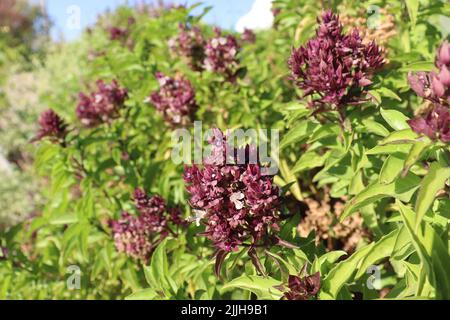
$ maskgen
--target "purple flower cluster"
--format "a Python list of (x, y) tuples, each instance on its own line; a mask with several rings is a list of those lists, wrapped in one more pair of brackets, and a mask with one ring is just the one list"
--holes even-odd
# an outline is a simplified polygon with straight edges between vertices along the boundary
[(174, 225), (183, 225), (184, 221), (181, 215), (181, 210), (177, 207), (169, 208), (164, 199), (157, 195), (149, 197), (143, 190), (138, 188), (134, 193), (134, 197), (135, 205), (140, 214), (139, 216), (133, 216), (126, 212), (122, 213), (122, 219), (111, 221), (111, 226), (116, 247), (119, 252), (123, 252), (133, 258), (146, 262), (150, 256), (154, 248), (166, 237), (173, 232), (170, 227), (170, 222)]
[(109, 27), (108, 30), (110, 38), (110, 40), (114, 41), (115, 40), (122, 40), (120, 41), (126, 40), (126, 39), (128, 36), (128, 31), (125, 29), (120, 28), (116, 27)]
[(245, 28), (244, 31), (241, 36), (241, 40), (244, 42), (249, 43), (254, 43), (256, 40), (256, 34), (250, 29)]
[(83, 125), (90, 127), (94, 127), (100, 124), (109, 122), (118, 116), (119, 109), (123, 107), (124, 103), (128, 96), (127, 90), (118, 86), (117, 80), (113, 80), (111, 84), (106, 84), (101, 80), (97, 80), (97, 91), (93, 92), (88, 96), (83, 93), (79, 93), (79, 100), (76, 111), (77, 116)]
[(148, 15), (149, 17), (153, 18), (157, 18), (163, 15), (164, 13), (169, 12), (173, 10), (181, 10), (186, 9), (186, 5), (182, 4), (176, 4), (165, 1), (157, 0), (159, 1), (150, 1), (150, 3), (146, 3), (145, 1), (141, 1), (137, 4), (136, 8), (139, 13)]
[(51, 109), (48, 109), (41, 114), (39, 120), (40, 129), (39, 130), (36, 137), (32, 140), (35, 141), (40, 140), (45, 137), (47, 137), (55, 141), (63, 141), (67, 133), (67, 125), (60, 117), (56, 112)]
[(287, 289), (282, 286), (279, 289), (286, 291), (282, 299), (291, 300), (308, 300), (311, 298), (316, 296), (320, 289), (320, 273), (318, 272), (313, 275), (302, 277), (299, 276), (289, 275)]
[[(194, 27), (188, 28), (180, 23), (179, 28), (180, 30), (177, 36), (169, 40), (169, 45), (171, 51), (185, 59), (192, 69), (198, 71), (208, 70), (223, 75), (229, 81), (234, 81), (239, 64), (239, 61), (237, 56), (240, 49), (237, 39), (233, 35), (224, 36), (219, 28), (214, 28), (215, 36), (206, 41), (198, 27)], [(246, 30), (246, 32), (243, 36), (244, 41), (253, 42), (255, 34), (250, 30)]]
[(449, 107), (440, 105), (435, 105), (432, 109), (428, 111), (426, 115), (407, 121), (414, 132), (428, 136), (431, 139), (436, 140), (440, 139), (443, 143), (450, 143), (450, 111)]
[(206, 42), (201, 33), (200, 29), (194, 26), (194, 27), (188, 29), (185, 25), (181, 24), (179, 26), (179, 35), (169, 40), (169, 46), (172, 51), (186, 60), (187, 64), (195, 71), (203, 71), (203, 64), (205, 56), (204, 48), (206, 44)]
[(204, 63), (206, 70), (215, 72), (221, 74), (226, 77), (227, 80), (234, 81), (239, 64), (237, 56), (240, 49), (237, 39), (233, 35), (223, 36), (219, 28), (215, 28), (215, 36), (207, 41), (205, 49), (205, 59)]
[(318, 20), (319, 26), (316, 32), (316, 37), (308, 41), (306, 45), (292, 51), (289, 61), (292, 77), (300, 89), (304, 90), (304, 96), (314, 95), (311, 105), (323, 110), (330, 106), (340, 108), (348, 104), (354, 104), (362, 101), (361, 96), (365, 87), (372, 83), (370, 79), (374, 71), (384, 65), (384, 58), (381, 50), (374, 41), (365, 45), (356, 28), (348, 34), (344, 34), (342, 26), (337, 15), (330, 11), (322, 13), (322, 18)]
[(450, 43), (444, 42), (438, 50), (435, 63), (439, 71), (411, 73), (408, 76), (408, 80), (412, 89), (416, 92), (417, 95), (431, 102), (432, 107), (424, 116), (418, 117), (409, 121), (412, 130), (420, 134), (423, 134), (434, 140), (440, 140), (445, 143), (450, 143), (450, 51)]
[(166, 122), (173, 126), (185, 126), (192, 122), (197, 108), (195, 97), (195, 92), (190, 82), (179, 75), (173, 78), (167, 76), (160, 72), (156, 72), (156, 77), (161, 88), (157, 91), (153, 92), (147, 100), (155, 106), (158, 111), (162, 113)]
[[(203, 235), (207, 236), (218, 250), (226, 253), (236, 250), (243, 244), (254, 246), (266, 240), (271, 230), (278, 230), (280, 200), (278, 187), (273, 184), (273, 176), (261, 175), (262, 167), (258, 164), (252, 164), (239, 161), (236, 156), (239, 150), (230, 146), (220, 130), (215, 129), (213, 136), (210, 140), (211, 150), (211, 156), (205, 159), (202, 169), (195, 165), (185, 168), (184, 179), (187, 185), (187, 190), (191, 196), (190, 203), (199, 218), (203, 220), (206, 225), (206, 229)], [(230, 150), (234, 151), (234, 161), (226, 161)], [(246, 159), (250, 158), (251, 149), (247, 146), (245, 150), (247, 154)]]
[(127, 27), (125, 28), (121, 28), (116, 26), (108, 27), (107, 30), (109, 33), (109, 37), (111, 41), (119, 40), (120, 41), (124, 43), (127, 41), (130, 34), (130, 26), (134, 25), (136, 23), (136, 19), (134, 17), (130, 16), (127, 20)]

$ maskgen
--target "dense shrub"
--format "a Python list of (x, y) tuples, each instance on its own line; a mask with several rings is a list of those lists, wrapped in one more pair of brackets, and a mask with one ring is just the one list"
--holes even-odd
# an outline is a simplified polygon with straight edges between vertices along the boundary
[[(43, 210), (24, 222), (0, 232), (0, 294), (2, 298), (205, 299), (348, 299), (402, 298), (450, 299), (449, 200), (450, 157), (449, 136), (449, 60), (448, 34), (438, 25), (441, 17), (450, 14), (450, 4), (439, 1), (376, 1), (370, 6), (352, 1), (327, 1), (279, 0), (274, 2), (275, 22), (272, 30), (238, 35), (206, 25), (186, 7), (136, 8), (123, 7), (103, 17), (75, 43), (63, 45), (50, 52), (40, 76), (52, 85), (41, 96), (40, 101), (52, 109), (41, 116), (34, 168), (47, 180), (42, 192), (46, 204)], [(181, 150), (178, 138), (203, 134), (190, 141), (185, 166), (172, 156)], [(281, 137), (260, 130), (256, 140), (247, 135), (236, 147), (232, 135), (242, 129), (270, 129)], [(266, 141), (278, 146), (279, 158), (264, 159), (260, 153)], [(278, 172), (267, 174), (271, 160), (277, 164)], [(195, 148), (206, 149), (208, 156), (199, 158)], [(72, 286), (73, 275), (81, 278), (80, 286)]]

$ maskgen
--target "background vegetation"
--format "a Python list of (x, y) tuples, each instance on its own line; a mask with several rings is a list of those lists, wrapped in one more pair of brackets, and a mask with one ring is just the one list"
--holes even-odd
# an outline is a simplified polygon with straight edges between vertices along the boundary
[[(201, 22), (202, 15), (191, 15), (193, 7), (122, 7), (103, 16), (74, 43), (53, 43), (48, 40), (48, 19), (37, 9), (19, 0), (13, 11), (0, 4), (1, 29), (0, 48), (0, 171), (3, 177), (0, 189), (0, 299), (281, 299), (286, 292), (307, 291), (301, 298), (338, 299), (450, 299), (449, 196), (450, 156), (448, 143), (418, 135), (407, 123), (430, 106), (409, 87), (408, 73), (435, 70), (436, 51), (448, 36), (449, 3), (442, 1), (425, 0), (387, 1), (324, 1), (278, 0), (273, 3), (276, 17), (273, 29), (257, 32), (254, 42), (225, 29), (222, 34), (235, 36), (241, 48), (233, 82), (217, 72), (193, 70), (183, 57), (170, 49), (169, 42), (180, 33), (179, 24), (198, 27), (205, 40), (214, 37), (214, 28)], [(179, 206), (184, 220), (194, 215), (183, 178), (184, 167), (170, 161), (172, 127), (146, 98), (161, 86), (154, 74), (158, 71), (172, 77), (182, 75), (192, 83), (198, 108), (194, 118), (202, 121), (205, 129), (271, 128), (280, 130), (280, 173), (273, 179), (282, 192), (282, 221), (276, 235), (293, 246), (274, 245), (255, 248), (257, 259), (246, 245), (229, 254), (218, 264), (211, 240), (197, 235), (205, 229), (193, 223), (180, 227), (177, 234), (165, 236), (145, 262), (117, 250), (111, 223), (120, 219), (123, 210), (139, 216), (133, 202), (135, 188), (141, 188), (151, 195), (160, 195), (172, 207)], [(387, 64), (372, 77), (364, 104), (344, 107), (344, 122), (334, 110), (316, 115), (291, 77), (288, 62), (293, 47), (297, 48), (316, 35), (317, 19), (326, 8), (338, 13), (346, 31), (356, 26), (366, 39), (374, 39), (383, 48)], [(113, 121), (91, 128), (83, 126), (75, 111), (79, 100), (79, 92), (93, 92), (99, 78), (110, 84), (115, 78), (128, 92), (128, 100)], [(66, 143), (56, 143), (51, 138), (29, 143), (39, 130), (38, 115), (47, 108), (55, 110), (68, 125)], [(68, 290), (69, 266), (77, 266), (81, 272), (80, 289)], [(114, 37), (112, 27), (125, 31), (121, 37)], [(376, 265), (375, 277), (366, 271)], [(317, 279), (312, 276), (320, 272), (320, 291)], [(297, 287), (291, 275), (299, 275)], [(11, 24), (16, 21), (24, 21), (17, 27)]]

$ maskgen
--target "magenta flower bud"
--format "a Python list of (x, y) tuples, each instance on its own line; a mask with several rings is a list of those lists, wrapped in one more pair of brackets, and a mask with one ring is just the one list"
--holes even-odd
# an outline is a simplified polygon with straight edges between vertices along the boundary
[(241, 40), (244, 42), (249, 43), (254, 43), (256, 40), (256, 34), (250, 29), (245, 28), (244, 31), (241, 36)]
[(285, 291), (284, 295), (282, 299), (289, 300), (308, 300), (316, 296), (320, 289), (320, 279), (321, 277), (319, 272), (312, 275), (303, 277), (299, 276), (289, 275), (287, 287), (283, 286), (278, 287), (280, 290)]
[(8, 248), (0, 246), (0, 261), (3, 260), (7, 260), (9, 255), (9, 251)]
[(110, 39), (111, 40), (123, 40), (128, 36), (128, 32), (126, 29), (122, 29), (117, 27), (111, 27), (107, 30), (109, 31)]
[(154, 91), (147, 100), (149, 102), (153, 104), (157, 110), (161, 113), (168, 124), (175, 127), (178, 126), (186, 126), (194, 120), (195, 113), (198, 107), (196, 102), (194, 89), (189, 81), (180, 76), (173, 78), (166, 76), (160, 72), (156, 72), (156, 77), (159, 83), (160, 87), (159, 91)]
[(438, 68), (440, 68), (445, 65), (446, 66), (450, 67), (450, 45), (446, 40), (440, 47), (438, 50), (437, 56), (436, 59), (436, 64)]
[(130, 16), (129, 18), (128, 16), (127, 22), (129, 26), (134, 25), (136, 23), (136, 19), (134, 17)]
[(272, 7), (271, 10), (272, 13), (274, 17), (276, 17), (281, 13), (281, 9), (280, 8), (276, 8)]
[(40, 140), (46, 137), (50, 138), (52, 140), (58, 140), (63, 141), (67, 133), (67, 124), (51, 109), (45, 111), (40, 115), (39, 122), (40, 128), (37, 135), (33, 140), (34, 141)]
[(88, 96), (83, 93), (79, 93), (79, 100), (76, 111), (78, 117), (82, 124), (88, 127), (94, 127), (104, 123), (108, 123), (113, 119), (118, 117), (119, 111), (123, 106), (125, 101), (128, 97), (127, 90), (118, 86), (117, 80), (113, 80), (111, 84), (106, 84), (101, 80), (97, 80), (97, 91), (93, 92)]

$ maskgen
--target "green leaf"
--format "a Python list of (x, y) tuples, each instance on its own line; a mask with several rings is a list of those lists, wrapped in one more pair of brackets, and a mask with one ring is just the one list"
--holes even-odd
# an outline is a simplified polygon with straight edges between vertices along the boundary
[(291, 186), (290, 189), (291, 192), (297, 200), (302, 201), (303, 199), (303, 195), (302, 197), (300, 186), (298, 182), (296, 177), (293, 172), (289, 167), (289, 166), (285, 160), (281, 160), (280, 163), (280, 168), (281, 174), (283, 178), (286, 182), (288, 184), (294, 182)]
[(317, 272), (320, 272), (322, 277), (324, 276), (326, 269), (325, 271), (325, 266), (333, 264), (337, 261), (342, 257), (348, 254), (347, 253), (347, 252), (339, 250), (335, 250), (337, 251), (332, 251), (325, 254), (319, 257), (313, 262), (310, 273), (313, 274)]
[(52, 183), (51, 187), (50, 194), (53, 197), (62, 192), (66, 192), (69, 187), (74, 182), (70, 172), (63, 162), (60, 161), (53, 166), (51, 176)]
[(380, 93), (375, 90), (370, 90), (368, 93), (372, 98), (373, 103), (378, 106), (379, 105), (381, 104), (381, 100), (382, 100)]
[(292, 102), (294, 103), (283, 104), (282, 106), (282, 110), (285, 111), (289, 111), (289, 113), (284, 118), (288, 121), (288, 125), (290, 125), (294, 122), (298, 120), (302, 119), (308, 116), (312, 113), (312, 109), (301, 103), (297, 102)]
[(153, 300), (158, 297), (158, 293), (153, 289), (152, 288), (148, 288), (133, 293), (125, 298), (125, 300)]
[(309, 121), (302, 121), (301, 123), (292, 129), (288, 131), (288, 132), (283, 138), (280, 143), (280, 148), (282, 149), (290, 145), (295, 142), (300, 142), (304, 140), (310, 136), (316, 128), (317, 124), (314, 123)]
[(408, 14), (410, 18), (411, 22), (411, 27), (414, 28), (416, 24), (419, 7), (419, 0), (405, 0), (405, 3), (407, 8)]
[(318, 154), (314, 151), (309, 151), (305, 153), (304, 153), (294, 166), (292, 170), (293, 173), (296, 173), (312, 169), (314, 168), (323, 166), (326, 159), (329, 156), (330, 152), (325, 153), (324, 155), (320, 155)]
[(434, 63), (430, 62), (418, 61), (419, 62), (414, 62), (403, 67), (399, 69), (400, 71), (404, 72), (408, 72), (431, 71), (435, 69), (435, 67)]
[(417, 139), (418, 135), (409, 128), (404, 130), (396, 131), (393, 132), (388, 136), (380, 142), (380, 145), (394, 144), (398, 144), (413, 143), (418, 140)]
[(423, 141), (418, 141), (414, 143), (406, 159), (403, 170), (404, 174), (417, 162), (428, 149), (432, 144), (432, 143), (428, 138)]
[(376, 90), (383, 96), (394, 99), (398, 101), (402, 101), (402, 100), (396, 93), (389, 89), (385, 87), (381, 88)]
[(297, 269), (290, 263), (284, 259), (283, 258), (282, 256), (272, 252), (266, 250), (266, 254), (272, 257), (272, 259), (274, 259), (278, 261), (279, 264), (280, 262), (285, 266), (288, 273), (291, 274), (295, 274), (297, 273)]
[(382, 108), (380, 108), (380, 112), (384, 120), (395, 130), (402, 130), (410, 128), (407, 122), (410, 119), (407, 117), (402, 113), (396, 110), (386, 110)]
[(280, 238), (286, 241), (290, 242), (294, 242), (296, 237), (298, 236), (298, 234), (297, 229), (301, 219), (301, 215), (299, 214), (294, 214), (293, 216), (286, 220), (286, 221), (281, 228), (281, 229), (279, 233)]
[(437, 163), (435, 162), (431, 164), (430, 169), (428, 173), (423, 180), (421, 184), (417, 199), (415, 205), (416, 217), (415, 224), (416, 231), (427, 211), (430, 207), (434, 201), (437, 192), (445, 187), (445, 183), (450, 177), (450, 167), (442, 167)]
[(144, 272), (148, 283), (154, 288), (163, 292), (168, 296), (173, 295), (176, 291), (176, 289), (172, 279), (169, 273), (168, 258), (167, 260), (166, 246), (168, 241), (167, 238), (161, 242), (155, 250), (152, 256), (150, 266), (144, 268)]
[(71, 224), (75, 223), (79, 221), (77, 215), (73, 213), (68, 213), (59, 216), (50, 218), (50, 219), (49, 223), (53, 225), (64, 225)]
[(387, 184), (391, 183), (399, 176), (402, 171), (406, 158), (404, 154), (398, 153), (394, 153), (389, 156), (384, 163), (382, 168), (380, 172), (379, 181), (382, 184)]
[(230, 289), (238, 288), (240, 289), (247, 290), (257, 295), (258, 299), (264, 300), (273, 299), (278, 300), (282, 297), (282, 293), (277, 289), (275, 289), (275, 286), (281, 285), (281, 282), (273, 278), (269, 277), (265, 277), (249, 275), (244, 275), (240, 277), (235, 279), (234, 279), (227, 283), (222, 287), (222, 293)]
[(371, 249), (362, 260), (361, 265), (354, 279), (358, 279), (364, 275), (367, 271), (370, 266), (375, 264), (387, 257), (390, 257), (396, 244), (396, 242), (402, 229), (397, 229), (379, 239)]
[(366, 155), (370, 155), (389, 154), (395, 154), (402, 153), (406, 154), (409, 153), (412, 147), (411, 144), (390, 144), (388, 145), (379, 145), (367, 151), (366, 150)]
[(333, 123), (329, 123), (327, 124), (321, 125), (318, 129), (314, 131), (311, 137), (308, 141), (308, 143), (312, 143), (318, 140), (326, 138), (332, 136), (336, 136), (340, 133), (340, 129), (339, 125)]
[(389, 135), (389, 131), (381, 124), (375, 121), (370, 119), (367, 119), (362, 122), (366, 130), (371, 133), (384, 137), (388, 136)]
[[(390, 258), (394, 260), (398, 260), (399, 261), (404, 259), (411, 254), (411, 248), (412, 246), (407, 228), (403, 227), (402, 227), (400, 232), (397, 238)], [(400, 217), (400, 221), (403, 221), (401, 220), (401, 215)]]
[(414, 175), (410, 174), (404, 178), (397, 179), (395, 182), (388, 184), (382, 184), (377, 181), (368, 186), (368, 187), (348, 202), (343, 213), (340, 217), (340, 221), (342, 221), (357, 210), (371, 203), (387, 197), (392, 197), (408, 201), (416, 190), (418, 189), (420, 182), (420, 178)]
[(58, 159), (58, 154), (60, 150), (58, 146), (58, 145), (51, 143), (47, 141), (43, 141), (39, 146), (36, 152), (36, 154), (35, 158), (34, 165), (38, 172), (41, 172), (48, 163), (52, 163), (52, 160), (57, 159)]
[(351, 281), (352, 277), (358, 269), (358, 267), (362, 260), (375, 244), (371, 242), (371, 244), (364, 247), (358, 250), (351, 256), (347, 259), (337, 264), (328, 274), (322, 282), (322, 287), (319, 298), (323, 299), (336, 299), (339, 293), (343, 286)]
[[(418, 230), (413, 230), (413, 224), (415, 215), (414, 211), (399, 201), (396, 201), (404, 223), (408, 231), (413, 244), (420, 258), (427, 276), (430, 283), (436, 290), (436, 297), (439, 299), (450, 299), (450, 275), (447, 271), (450, 270), (450, 256), (446, 246), (433, 228), (424, 221), (422, 221), (421, 226)], [(417, 294), (421, 294), (420, 289)]]

